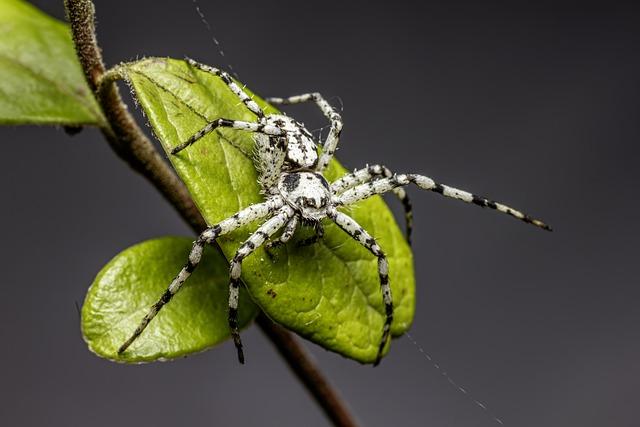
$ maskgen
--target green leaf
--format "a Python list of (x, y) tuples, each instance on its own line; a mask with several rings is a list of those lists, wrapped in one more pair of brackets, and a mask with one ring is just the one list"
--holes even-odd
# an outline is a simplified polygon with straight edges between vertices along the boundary
[(86, 82), (76, 55), (68, 26), (45, 14), (26, 2), (19, 0), (1, 0), (0, 5), (0, 124), (46, 124), (69, 125), (95, 125), (104, 121), (101, 111)]
[[(362, 362), (374, 362), (382, 332), (384, 313), (375, 257), (330, 222), (325, 221), (326, 231), (323, 241), (307, 247), (296, 247), (296, 241), (309, 235), (309, 230), (297, 233), (297, 237), (285, 247), (277, 250), (277, 258), (273, 261), (262, 248), (244, 261), (242, 276), (254, 300), (273, 320), (328, 349)], [(187, 139), (211, 120), (221, 117), (256, 121), (218, 77), (191, 68), (184, 61), (158, 58), (151, 58), (124, 66), (124, 72), (155, 133), (166, 151)], [(198, 207), (209, 224), (214, 224), (251, 204), (262, 201), (252, 158), (253, 139), (249, 133), (227, 129), (223, 129), (210, 134), (178, 155), (168, 155), (174, 167), (188, 187)], [(414, 314), (414, 278), (411, 252), (391, 213), (381, 198), (374, 197), (355, 206), (347, 212), (376, 237), (388, 256), (395, 311), (392, 333), (399, 336), (409, 328)], [(226, 257), (230, 259), (240, 244), (258, 225), (254, 224), (219, 240)], [(332, 180), (342, 175), (345, 170), (334, 161), (325, 175)], [(271, 114), (275, 109), (256, 97), (256, 101)]]
[[(140, 362), (176, 358), (191, 353), (198, 352), (222, 342), (231, 336), (227, 321), (228, 302), (228, 263), (215, 248), (207, 248), (202, 262), (183, 288), (149, 325), (142, 334), (123, 355), (117, 355), (117, 349), (131, 335), (153, 303), (157, 301), (186, 260), (192, 244), (191, 239), (179, 237), (166, 237), (143, 242), (125, 250), (112, 259), (99, 273), (88, 291), (82, 310), (82, 329), (84, 338), (93, 352), (108, 359), (127, 362)], [(240, 305), (240, 326), (245, 327), (259, 311), (242, 289)]]

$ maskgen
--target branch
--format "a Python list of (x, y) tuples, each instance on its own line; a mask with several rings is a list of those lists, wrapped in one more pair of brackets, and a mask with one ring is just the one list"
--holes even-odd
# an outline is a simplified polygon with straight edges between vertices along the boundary
[[(110, 84), (100, 93), (99, 102), (109, 123), (109, 127), (101, 127), (102, 132), (117, 155), (135, 170), (147, 178), (178, 211), (186, 222), (197, 230), (205, 229), (206, 224), (188, 193), (186, 188), (159, 154), (151, 142), (144, 134), (129, 113), (119, 94), (115, 84)], [(65, 6), (71, 26), (73, 41), (88, 84), (95, 94), (98, 90), (105, 68), (95, 35), (94, 4), (88, 0), (65, 0)]]
[[(207, 225), (183, 184), (164, 160), (130, 115), (120, 96), (113, 79), (102, 80), (105, 73), (105, 68), (95, 35), (94, 6), (90, 0), (64, 0), (77, 54), (90, 87), (98, 95), (98, 100), (109, 123), (101, 129), (108, 142), (117, 155), (143, 176), (171, 203), (181, 216), (198, 235)], [(271, 340), (296, 375), (303, 383), (336, 426), (355, 427), (356, 423), (336, 391), (322, 374), (301, 345), (290, 332), (272, 322), (265, 314), (261, 313), (257, 319), (257, 323), (262, 330)]]

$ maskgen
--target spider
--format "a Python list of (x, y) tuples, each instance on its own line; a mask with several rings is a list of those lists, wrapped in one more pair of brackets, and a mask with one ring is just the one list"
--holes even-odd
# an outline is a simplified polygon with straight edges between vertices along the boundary
[[(322, 174), (336, 151), (343, 124), (340, 114), (318, 93), (310, 93), (284, 98), (267, 98), (272, 105), (285, 105), (314, 102), (331, 124), (330, 131), (324, 142), (318, 144), (304, 125), (284, 114), (266, 114), (250, 96), (225, 72), (187, 58), (187, 62), (190, 66), (219, 77), (257, 119), (253, 122), (219, 118), (210, 122), (184, 142), (170, 150), (174, 156), (217, 128), (229, 128), (254, 133), (255, 166), (259, 174), (259, 182), (264, 201), (247, 207), (203, 231), (194, 242), (186, 263), (161, 297), (150, 309), (132, 335), (119, 347), (118, 354), (123, 353), (137, 338), (161, 309), (179, 290), (200, 262), (205, 244), (211, 244), (218, 238), (254, 221), (265, 220), (241, 245), (230, 262), (229, 306), (228, 321), (239, 362), (244, 364), (244, 354), (238, 327), (238, 301), (242, 262), (260, 246), (272, 247), (284, 244), (291, 239), (300, 224), (315, 226), (316, 234), (309, 243), (322, 237), (321, 221), (327, 218), (367, 249), (378, 259), (378, 271), (385, 312), (385, 320), (374, 366), (379, 363), (389, 337), (393, 316), (393, 304), (388, 272), (388, 263), (383, 250), (372, 236), (353, 219), (339, 209), (375, 195), (393, 191), (405, 207), (406, 235), (410, 239), (412, 215), (410, 202), (403, 187), (409, 184), (455, 199), (493, 209), (544, 229), (551, 230), (546, 224), (506, 205), (437, 182), (426, 176), (415, 174), (394, 174), (386, 167), (379, 165), (366, 166), (329, 183)], [(282, 228), (282, 234), (277, 238), (271, 239)]]

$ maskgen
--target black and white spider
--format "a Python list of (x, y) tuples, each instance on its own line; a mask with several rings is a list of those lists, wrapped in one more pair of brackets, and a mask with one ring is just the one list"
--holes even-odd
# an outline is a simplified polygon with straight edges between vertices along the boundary
[[(383, 251), (374, 238), (354, 220), (339, 209), (375, 195), (392, 191), (400, 198), (405, 208), (408, 239), (411, 231), (411, 206), (403, 187), (412, 183), (423, 189), (433, 191), (442, 195), (496, 210), (544, 229), (550, 229), (546, 224), (510, 207), (449, 186), (437, 183), (431, 178), (415, 174), (394, 174), (383, 166), (375, 165), (356, 170), (331, 183), (322, 174), (334, 155), (343, 125), (341, 116), (318, 92), (283, 98), (270, 98), (266, 100), (274, 105), (281, 105), (314, 102), (332, 124), (325, 142), (317, 144), (308, 130), (300, 123), (283, 114), (265, 114), (255, 101), (240, 88), (227, 73), (215, 68), (187, 59), (189, 65), (219, 77), (240, 100), (257, 118), (256, 122), (243, 121), (220, 118), (211, 122), (183, 143), (171, 150), (174, 155), (193, 144), (216, 128), (226, 127), (255, 133), (255, 165), (259, 173), (259, 181), (265, 201), (251, 205), (203, 231), (194, 243), (186, 264), (171, 283), (160, 299), (154, 304), (131, 336), (119, 349), (119, 353), (123, 353), (142, 332), (163, 306), (171, 300), (200, 262), (205, 244), (211, 244), (219, 237), (257, 220), (267, 219), (239, 248), (230, 263), (229, 305), (228, 320), (240, 363), (245, 363), (238, 327), (238, 301), (242, 260), (264, 244), (268, 247), (282, 244), (290, 240), (300, 223), (314, 225), (317, 231), (316, 238), (322, 235), (321, 221), (327, 217), (378, 258), (378, 271), (386, 316), (375, 363), (379, 362), (388, 339), (393, 318), (393, 305), (388, 273), (388, 263)], [(282, 228), (282, 233), (278, 239), (268, 241)]]

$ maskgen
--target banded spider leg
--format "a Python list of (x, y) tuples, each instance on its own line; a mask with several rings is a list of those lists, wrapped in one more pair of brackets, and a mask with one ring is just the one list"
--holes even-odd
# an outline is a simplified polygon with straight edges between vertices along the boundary
[(294, 214), (293, 208), (284, 205), (277, 213), (258, 228), (238, 249), (230, 264), (230, 282), (229, 305), (229, 324), (231, 332), (237, 351), (239, 363), (244, 363), (244, 357), (241, 339), (239, 334), (237, 317), (238, 315), (238, 301), (241, 271), (242, 271), (242, 261), (259, 247), (263, 245), (268, 239), (290, 221)]
[[(386, 166), (380, 165), (369, 165), (364, 168), (356, 170), (352, 173), (345, 175), (332, 183), (331, 188), (333, 194), (340, 194), (346, 190), (367, 182), (384, 177), (389, 178), (394, 175)], [(412, 206), (408, 195), (404, 188), (400, 187), (396, 187), (391, 190), (400, 201), (403, 206), (405, 214), (405, 236), (407, 241), (411, 246), (411, 237), (413, 225), (413, 215)]]
[(258, 122), (251, 122), (222, 118), (218, 118), (210, 122), (184, 142), (171, 150), (171, 154), (176, 154), (218, 127), (228, 127), (234, 129), (260, 133), (271, 136), (282, 136), (284, 132), (280, 128), (270, 125), (264, 123), (265, 113), (251, 97), (241, 88), (234, 81), (229, 74), (217, 68), (202, 64), (190, 58), (186, 58), (186, 62), (192, 67), (214, 75), (219, 77), (239, 99), (249, 111), (253, 113), (258, 118)]
[(344, 206), (352, 204), (370, 197), (377, 194), (381, 194), (412, 183), (422, 189), (432, 191), (447, 197), (489, 208), (509, 215), (524, 222), (531, 224), (551, 232), (551, 228), (545, 223), (506, 205), (447, 185), (437, 183), (432, 179), (423, 175), (413, 174), (395, 174), (393, 176), (370, 181), (356, 186), (346, 190), (341, 194), (335, 197), (334, 202), (337, 206)]
[(334, 221), (339, 227), (378, 258), (378, 271), (383, 301), (385, 308), (385, 318), (382, 336), (375, 361), (374, 366), (378, 365), (382, 357), (382, 353), (390, 335), (390, 330), (393, 319), (393, 306), (391, 290), (388, 274), (388, 264), (387, 259), (384, 253), (373, 237), (353, 219), (344, 213), (338, 211), (334, 208), (330, 208), (328, 212), (328, 217)]
[[(173, 280), (160, 298), (150, 309), (132, 335), (118, 348), (118, 354), (122, 354), (139, 336), (160, 311), (174, 296), (197, 267), (201, 259), (205, 244), (211, 244), (218, 238), (250, 223), (266, 217), (280, 209), (284, 203), (281, 198), (274, 198), (265, 202), (252, 205), (240, 211), (236, 214), (203, 231), (195, 241), (188, 257), (188, 261)], [(236, 276), (236, 284), (230, 281), (230, 302), (229, 323), (235, 325), (235, 330), (232, 326), (232, 333), (237, 334), (237, 280), (239, 276)], [(274, 225), (273, 220), (277, 215), (265, 223), (257, 233), (267, 224)], [(245, 242), (245, 251), (251, 244), (255, 245), (253, 241), (249, 243)], [(233, 301), (233, 307), (235, 312), (231, 311)]]

